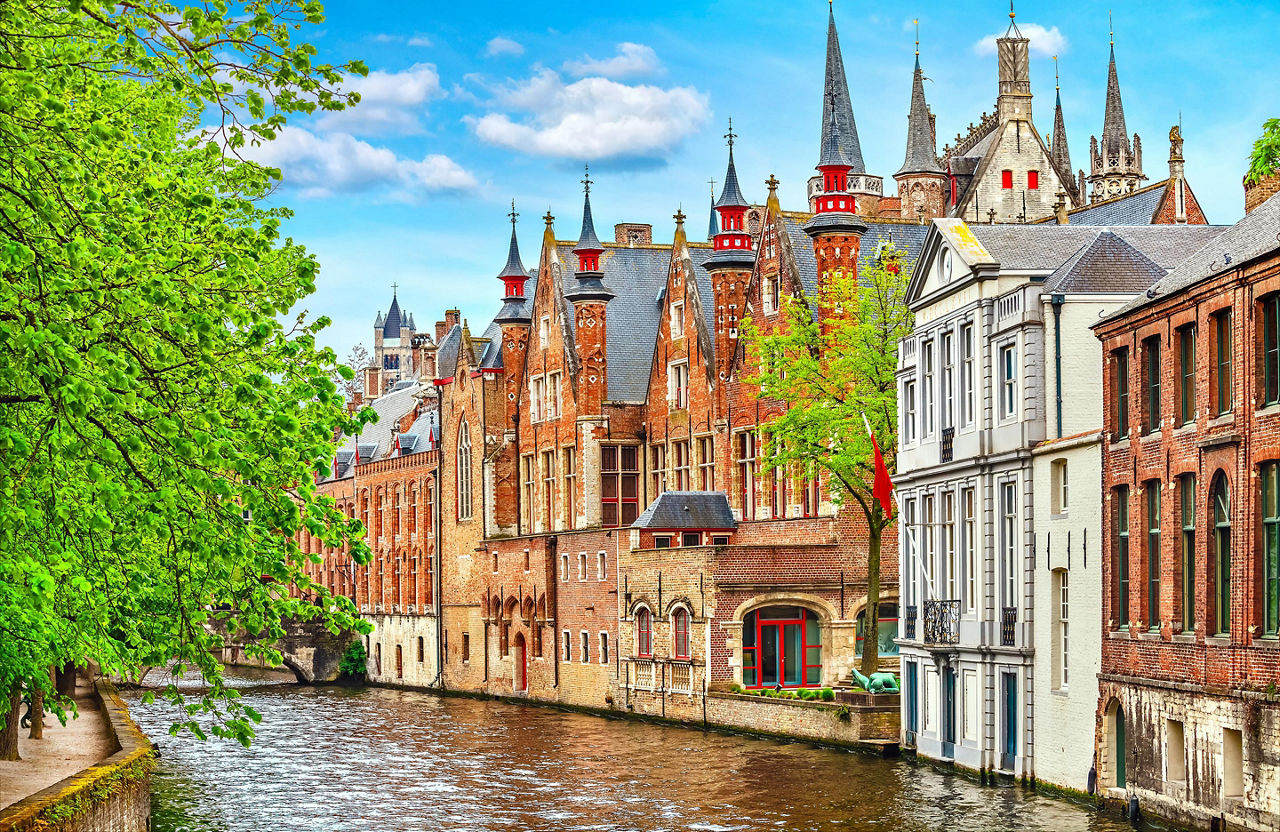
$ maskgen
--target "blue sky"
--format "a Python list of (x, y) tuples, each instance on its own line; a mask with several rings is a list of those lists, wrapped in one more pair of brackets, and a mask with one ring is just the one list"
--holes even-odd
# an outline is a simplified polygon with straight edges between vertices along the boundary
[[(784, 208), (804, 209), (803, 188), (817, 155), (827, 5), (741, 1), (729, 3), (326, 3), (327, 21), (309, 36), (326, 60), (363, 59), (372, 73), (353, 82), (364, 102), (348, 112), (294, 120), (284, 135), (258, 152), (286, 178), (275, 199), (296, 211), (287, 231), (321, 259), (318, 290), (304, 306), (334, 320), (321, 339), (344, 356), (357, 341), (371, 347), (372, 319), (389, 304), (392, 282), (423, 331), (448, 307), (459, 307), (478, 332), (500, 307), (501, 284), (495, 277), (505, 261), (511, 198), (521, 215), (519, 235), (526, 267), (534, 265), (545, 210), (554, 213), (558, 238), (576, 239), (581, 217), (582, 163), (591, 162), (596, 226), (606, 240), (615, 221), (652, 222), (656, 241), (669, 240), (677, 206), (689, 213), (695, 235), (705, 230), (710, 178), (723, 177), (725, 122), (733, 117), (738, 169), (748, 199), (764, 201), (766, 176), (777, 174)], [(1280, 0), (1261, 3), (1175, 2), (1126, 3), (1114, 11), (1117, 62), (1129, 132), (1143, 136), (1145, 172), (1155, 181), (1167, 175), (1168, 129), (1181, 115), (1189, 181), (1212, 223), (1232, 223), (1244, 212), (1241, 181), (1248, 152), (1265, 118), (1280, 116), (1280, 86), (1275, 82), (1280, 49)], [(920, 18), (921, 59), (941, 146), (995, 105), (996, 57), (983, 40), (1006, 29), (1008, 8), (998, 2), (837, 3), (834, 7), (867, 171), (889, 178), (902, 162), (914, 45), (912, 18)], [(1062, 95), (1073, 166), (1087, 168), (1089, 137), (1101, 131), (1108, 53), (1107, 3), (1018, 3), (1017, 22), (1031, 39), (1035, 121), (1043, 136), (1052, 133), (1055, 53), (1060, 59)]]

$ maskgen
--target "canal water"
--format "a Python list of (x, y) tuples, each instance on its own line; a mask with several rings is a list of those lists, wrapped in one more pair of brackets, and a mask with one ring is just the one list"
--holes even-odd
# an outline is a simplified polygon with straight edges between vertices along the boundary
[(416, 832), (430, 830), (697, 830), (804, 830), (909, 832), (917, 830), (1018, 830), (1118, 832), (1132, 827), (1071, 802), (1030, 794), (1017, 787), (982, 788), (966, 778), (903, 762), (785, 742), (583, 715), (544, 708), (372, 688), (305, 687), (283, 683), (278, 675), (237, 678), (245, 701), (264, 715), (251, 749), (230, 741), (169, 736), (172, 711), (160, 703), (145, 706), (134, 692), (129, 703), (134, 718), (162, 750), (154, 786), (154, 832)]

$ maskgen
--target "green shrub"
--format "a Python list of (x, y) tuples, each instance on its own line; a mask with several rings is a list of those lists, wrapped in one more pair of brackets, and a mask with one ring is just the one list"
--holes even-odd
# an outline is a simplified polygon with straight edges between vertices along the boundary
[(811, 689), (802, 689), (798, 694), (800, 699), (806, 701), (811, 701), (817, 698), (818, 692)]
[(831, 688), (823, 688), (820, 692), (820, 700), (829, 702), (835, 700), (834, 690)]
[(349, 645), (339, 664), (339, 671), (346, 676), (364, 678), (367, 666), (367, 651), (362, 641), (356, 640)]
[(733, 693), (740, 694), (744, 693), (744, 689), (740, 684), (735, 683), (731, 685), (731, 690)]

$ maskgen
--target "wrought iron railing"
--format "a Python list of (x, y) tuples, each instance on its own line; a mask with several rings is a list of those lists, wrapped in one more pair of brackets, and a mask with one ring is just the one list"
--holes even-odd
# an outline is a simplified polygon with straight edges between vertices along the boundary
[(953, 459), (953, 451), (955, 427), (944, 427), (941, 432), (940, 455), (940, 463), (950, 463)]
[(924, 628), (924, 640), (926, 644), (957, 644), (960, 604), (960, 600), (926, 600), (925, 605)]
[(1015, 640), (1015, 627), (1017, 620), (1017, 608), (1013, 607), (1004, 607), (1001, 612), (1001, 646), (1014, 646)]
[(904, 628), (904, 637), (911, 640), (916, 639), (918, 610), (917, 606), (912, 605), (905, 607)]

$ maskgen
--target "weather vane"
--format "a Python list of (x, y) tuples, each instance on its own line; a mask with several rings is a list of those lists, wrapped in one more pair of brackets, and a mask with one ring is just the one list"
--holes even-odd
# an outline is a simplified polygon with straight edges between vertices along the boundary
[(732, 117), (729, 117), (728, 122), (728, 131), (724, 136), (727, 140), (729, 148), (732, 149), (734, 141), (737, 135), (733, 130), (732, 121)]
[(589, 194), (590, 186), (592, 182), (589, 177), (589, 165), (584, 163), (584, 179), (581, 181), (584, 186), (585, 193)]

